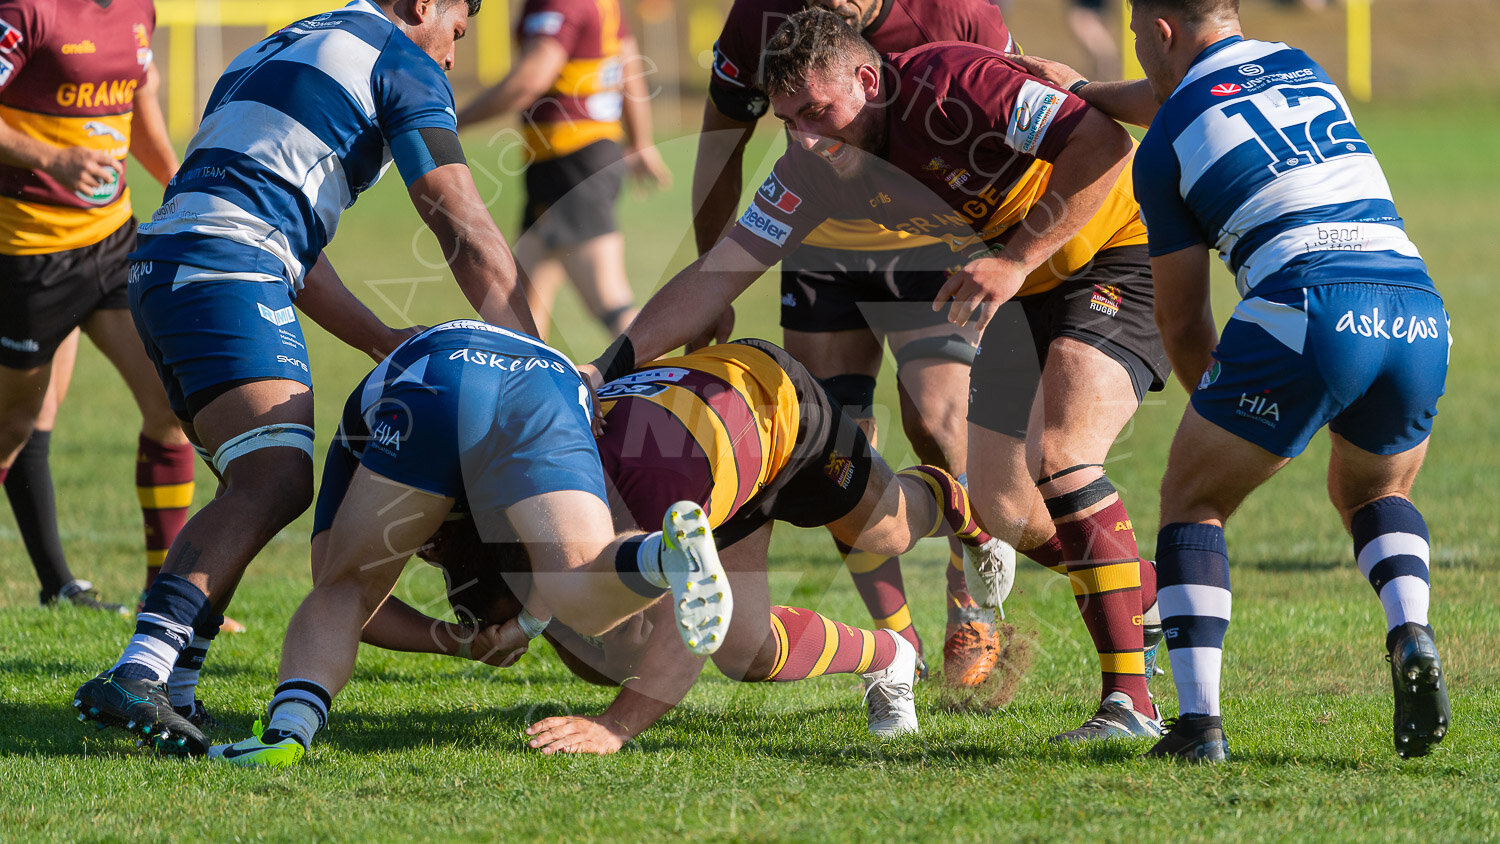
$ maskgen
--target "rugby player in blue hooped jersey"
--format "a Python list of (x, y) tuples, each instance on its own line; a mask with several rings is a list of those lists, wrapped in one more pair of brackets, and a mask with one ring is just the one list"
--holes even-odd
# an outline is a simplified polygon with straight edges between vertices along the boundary
[[(1156, 318), (1174, 369), (1193, 395), (1172, 445), (1162, 488), (1161, 526), (1157, 549), (1159, 598), (1182, 715), (1149, 754), (1216, 762), (1228, 757), (1219, 706), (1220, 663), (1231, 602), (1223, 524), (1247, 496), (1288, 462), (1326, 424), (1331, 434), (1328, 492), (1353, 540), (1358, 567), (1374, 588), (1384, 609), (1394, 692), (1394, 746), (1402, 758), (1425, 755), (1449, 730), (1451, 713), (1443, 671), (1429, 624), (1429, 538), (1424, 519), (1409, 499), (1445, 383), (1449, 346), (1448, 317), (1418, 251), (1406, 236), (1384, 175), (1327, 73), (1304, 53), (1284, 45), (1243, 39), (1237, 0), (1134, 0), (1131, 26), (1146, 82), (1090, 83), (1055, 62), (1032, 65), (1116, 118), (1151, 126), (1137, 155), (1136, 191), (1147, 225), (1156, 289)], [(1213, 325), (1208, 288), (1211, 246), (1233, 273), (1242, 298), (1220, 336)]]
[(205, 753), (208, 743), (197, 726), (171, 711), (162, 681), (180, 659), (195, 670), (247, 564), (274, 535), (307, 508), (312, 498), (313, 399), (308, 354), (292, 304), (343, 341), (380, 359), (412, 332), (387, 327), (348, 291), (322, 254), (344, 210), (395, 161), (422, 220), (436, 235), (459, 286), (485, 321), (535, 334), (510, 251), (478, 196), (457, 139), (452, 90), (445, 75), (477, 0), (358, 0), (343, 8), (293, 23), (237, 56), (215, 85), (197, 133), (153, 220), (142, 227), (130, 272), (130, 305), (143, 340), (186, 432), (222, 481), (219, 495), (188, 522), (167, 554), (162, 574), (144, 598), (134, 635), (116, 665), (78, 689), (74, 702), (82, 717), (133, 731), (174, 752)]

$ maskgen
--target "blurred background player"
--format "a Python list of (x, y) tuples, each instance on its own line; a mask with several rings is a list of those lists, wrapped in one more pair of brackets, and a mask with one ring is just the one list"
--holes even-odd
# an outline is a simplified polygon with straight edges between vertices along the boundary
[(1112, 78), (1121, 75), (1120, 52), (1114, 36), (1106, 24), (1103, 15), (1107, 0), (1069, 0), (1067, 15), (1068, 26), (1074, 38), (1089, 56), (1091, 74), (1096, 78)]
[[(313, 489), (313, 395), (307, 347), (295, 312), (299, 309), (341, 341), (379, 360), (412, 332), (387, 327), (345, 287), (322, 253), (346, 208), (394, 163), (422, 220), (436, 237), (461, 292), (484, 319), (534, 332), (507, 244), (484, 208), (458, 142), (452, 90), (445, 74), (479, 0), (356, 0), (347, 6), (287, 26), (240, 54), (220, 77), (180, 172), (131, 255), (131, 311), (176, 413), (221, 480), (217, 495), (182, 528), (137, 617), (135, 633), (114, 665), (80, 687), (72, 700), (81, 718), (136, 733), (168, 753), (203, 754), (209, 745), (200, 727), (171, 708), (165, 681), (173, 663), (187, 653), (201, 661), (246, 568), (265, 545), (309, 505)], [(191, 695), (197, 676), (180, 690)]]
[[(546, 339), (557, 294), (565, 278), (571, 279), (588, 309), (613, 338), (635, 317), (636, 309), (625, 266), (623, 236), (618, 229), (614, 210), (625, 170), (651, 187), (668, 187), (671, 176), (653, 144), (649, 98), (635, 38), (630, 34), (618, 0), (527, 0), (517, 29), (518, 57), (506, 77), (458, 112), (460, 128), (519, 110), (527, 162), (525, 178), (526, 195), (521, 235), (515, 240), (515, 256), (537, 324)], [(621, 140), (627, 144), (622, 160)]]
[(527, 622), (513, 620), (510, 639), (518, 649), (539, 631), (531, 625), (554, 615), (584, 635), (599, 635), (670, 593), (668, 631), (695, 653), (710, 654), (722, 645), (733, 609), (732, 589), (718, 560), (704, 510), (688, 500), (667, 504), (656, 519), (663, 532), (618, 534), (612, 525), (601, 464), (591, 428), (593, 404), (578, 371), (566, 357), (535, 339), (477, 321), (453, 321), (428, 329), (400, 346), (357, 385), (346, 403), (336, 442), (326, 460), (315, 519), (312, 558), (315, 585), (290, 622), (283, 647), (279, 684), (268, 708), (266, 727), (238, 744), (215, 746), (209, 755), (232, 764), (280, 766), (298, 762), (326, 721), (332, 700), (350, 679), (363, 629), (393, 589), (409, 557), (427, 543), (457, 506), (471, 513), (481, 539), (522, 541), (535, 565), (535, 588), (527, 599)]
[(99, 601), (88, 582), (73, 577), (60, 543), (48, 456), (54, 421), (69, 380), (80, 327), (120, 373), (142, 415), (136, 462), (136, 481), (145, 527), (149, 583), (186, 516), (193, 495), (193, 452), (170, 407), (127, 310), (127, 253), (135, 247), (136, 227), (122, 161), (129, 152), (162, 185), (178, 168), (157, 98), (159, 83), (150, 48), (156, 13), (150, 0), (124, 0), (103, 4), (85, 0), (0, 0), (0, 302), (0, 473), (21, 534), (40, 581), (43, 605), (59, 601), (128, 614), (126, 605)]
[[(918, 730), (912, 692), (916, 654), (910, 643), (890, 630), (863, 630), (838, 623), (810, 609), (771, 605), (766, 575), (773, 521), (829, 529), (842, 543), (887, 556), (904, 552), (926, 536), (958, 536), (981, 568), (996, 544), (973, 520), (962, 486), (936, 466), (916, 466), (894, 474), (859, 429), (801, 364), (770, 342), (741, 340), (658, 361), (611, 381), (599, 391), (606, 425), (598, 443), (618, 528), (628, 529), (657, 523), (677, 495), (702, 501), (735, 596), (734, 613), (724, 644), (711, 658), (727, 677), (748, 682), (784, 682), (837, 673), (863, 674), (868, 728), (882, 738)], [(551, 752), (610, 753), (642, 732), (680, 701), (700, 674), (704, 661), (687, 652), (674, 631), (670, 608), (656, 604), (621, 631), (608, 633), (609, 659), (601, 661), (598, 649), (555, 620), (546, 632), (567, 663), (587, 679), (623, 686), (615, 701), (600, 716), (548, 718), (530, 728), (532, 746)], [(523, 602), (508, 593), (510, 584), (526, 595), (525, 561), (514, 562), (515, 551), (479, 545), (460, 524), (446, 529), (434, 559), (446, 569), (453, 605), (492, 626), (517, 614)], [(442, 624), (391, 598), (365, 628), (364, 642), (398, 650), (455, 653)], [(1007, 592), (1012, 570), (1000, 573), (1000, 592)], [(988, 596), (997, 606), (1005, 594)]]
[[(783, 346), (817, 377), (874, 442), (876, 437), (873, 403), (883, 344), (888, 342), (896, 361), (903, 427), (919, 459), (963, 477), (967, 467), (967, 439), (964, 422), (965, 398), (977, 334), (972, 328), (951, 325), (928, 306), (955, 263), (952, 251), (938, 239), (885, 229), (867, 219), (851, 218), (827, 220), (782, 260), (781, 277)], [(704, 109), (693, 185), (694, 227), (699, 255), (707, 252), (728, 232), (740, 208), (745, 149), (769, 102), (758, 82), (765, 46), (779, 25), (809, 4), (800, 0), (734, 0), (713, 52), (714, 64)], [(936, 41), (967, 41), (1010, 52), (1015, 46), (1000, 10), (984, 0), (816, 0), (853, 26), (882, 53), (895, 53)], [(988, 676), (999, 653), (992, 609), (979, 607), (965, 589), (960, 546), (950, 542), (944, 660), (945, 682), (976, 686)], [(899, 560), (854, 553), (840, 546), (854, 581), (877, 626), (897, 631), (922, 652), (923, 644), (906, 605)], [(768, 200), (794, 204), (797, 195), (774, 194)], [(770, 182), (761, 191), (776, 192)]]
[[(1299, 454), (1326, 424), (1332, 445), (1326, 488), (1353, 542), (1356, 563), (1383, 605), (1394, 695), (1393, 743), (1400, 757), (1423, 756), (1444, 738), (1452, 722), (1447, 686), (1428, 617), (1430, 544), (1427, 525), (1409, 497), (1424, 458), (1448, 366), (1448, 315), (1415, 245), (1408, 239), (1382, 169), (1355, 126), (1345, 99), (1323, 68), (1298, 49), (1243, 38), (1236, 0), (1134, 0), (1131, 25), (1146, 81), (1090, 84), (1055, 62), (1043, 70), (1121, 119), (1150, 126), (1140, 148), (1136, 177), (1158, 290), (1156, 318), (1174, 368), (1192, 397), (1172, 444), (1162, 488), (1161, 525), (1157, 545), (1161, 607), (1181, 714), (1148, 755), (1217, 762), (1228, 757), (1219, 696), (1223, 645), (1232, 605), (1224, 524), (1248, 495)], [(1209, 249), (1218, 250), (1242, 298), (1221, 334), (1212, 322)]]
[(788, 148), (729, 236), (659, 289), (600, 365), (609, 367), (612, 354), (650, 359), (694, 336), (760, 275), (831, 215), (865, 213), (888, 228), (927, 231), (945, 237), (969, 262), (945, 282), (930, 307), (945, 309), (951, 322), (987, 332), (971, 376), (969, 427), (971, 498), (987, 531), (1067, 574), (1100, 660), (1102, 702), (1084, 724), (1055, 738), (1065, 741), (1160, 735), (1146, 682), (1145, 609), (1155, 602), (1155, 570), (1138, 556), (1131, 520), (1101, 465), (1148, 390), (1160, 389), (1167, 375), (1166, 359), (1150, 315), (1152, 293), (1144, 230), (1130, 187), (1131, 139), (1120, 126), (1080, 100), (1028, 76), (1003, 55), (983, 46), (946, 42), (883, 58), (834, 14), (813, 8), (788, 20), (771, 40), (762, 77), (774, 112), (791, 130)]

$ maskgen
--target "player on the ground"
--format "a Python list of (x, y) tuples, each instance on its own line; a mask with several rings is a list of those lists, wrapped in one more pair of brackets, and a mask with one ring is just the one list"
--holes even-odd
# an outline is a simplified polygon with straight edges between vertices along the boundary
[[(1157, 291), (1156, 316), (1168, 353), (1191, 399), (1173, 442), (1163, 483), (1158, 555), (1160, 600), (1181, 715), (1149, 755), (1222, 762), (1229, 755), (1220, 710), (1220, 668), (1231, 603), (1224, 523), (1250, 493), (1296, 456), (1325, 424), (1331, 436), (1328, 494), (1352, 538), (1357, 565), (1382, 601), (1394, 692), (1394, 746), (1401, 757), (1425, 755), (1448, 731), (1452, 712), (1429, 618), (1429, 533), (1410, 497), (1447, 377), (1449, 318), (1418, 251), (1406, 235), (1381, 168), (1354, 124), (1343, 95), (1316, 61), (1284, 44), (1243, 39), (1236, 0), (1134, 0), (1131, 24), (1146, 82), (1091, 84), (1055, 64), (1051, 71), (1122, 118), (1151, 125), (1140, 149), (1136, 185), (1147, 222)], [(1211, 247), (1234, 275), (1242, 299), (1220, 335), (1213, 324), (1209, 293)], [(1149, 92), (1160, 108), (1141, 107)]]
[(218, 496), (185, 525), (145, 600), (133, 636), (116, 665), (82, 686), (74, 698), (81, 716), (138, 732), (171, 752), (206, 753), (203, 732), (168, 708), (162, 682), (179, 654), (195, 651), (222, 614), (248, 564), (272, 537), (306, 508), (312, 498), (313, 399), (308, 354), (292, 303), (339, 339), (379, 359), (411, 332), (387, 327), (345, 288), (321, 252), (335, 232), (341, 213), (394, 162), (423, 221), (433, 231), (464, 296), (489, 322), (534, 331), (508, 247), (483, 206), (459, 147), (447, 69), (478, 0), (356, 0), (345, 7), (292, 24), (240, 54), (219, 79), (185, 160), (131, 258), (131, 309), (177, 415), (222, 482)]
[[(927, 307), (954, 263), (951, 251), (936, 238), (885, 229), (861, 215), (856, 219), (830, 219), (811, 232), (803, 243), (784, 256), (781, 273), (781, 319), (785, 349), (807, 366), (875, 441), (874, 397), (883, 344), (888, 341), (897, 364), (902, 421), (918, 458), (962, 477), (966, 470), (965, 395), (978, 332), (951, 324)], [(767, 113), (769, 102), (758, 81), (765, 45), (785, 19), (809, 5), (802, 0), (734, 0), (715, 46), (694, 174), (694, 225), (699, 254), (709, 251), (729, 229), (740, 206), (744, 153), (758, 120)], [(1007, 51), (1015, 46), (999, 8), (987, 0), (814, 0), (843, 17), (882, 53), (896, 53), (937, 41), (964, 41)], [(960, 545), (950, 542), (943, 670), (945, 682), (976, 686), (988, 676), (999, 652), (992, 608), (979, 607), (965, 589)], [(899, 560), (841, 549), (848, 569), (877, 626), (896, 630), (921, 651), (923, 645), (906, 603)]]
[[(635, 38), (631, 35), (618, 0), (527, 0), (517, 25), (518, 54), (507, 76), (457, 112), (462, 127), (520, 110), (520, 143), (526, 154), (524, 215), (521, 234), (515, 241), (515, 258), (527, 285), (531, 309), (545, 340), (556, 295), (565, 278), (573, 280), (585, 305), (613, 338), (633, 319), (637, 310), (625, 268), (624, 241), (613, 213), (625, 170), (651, 186), (667, 186), (671, 176), (653, 144), (649, 98)], [(621, 140), (629, 145), (622, 156)]]
[[(136, 228), (122, 162), (128, 153), (164, 185), (178, 166), (157, 101), (159, 82), (150, 47), (156, 12), (150, 0), (126, 0), (102, 5), (88, 0), (0, 0), (0, 299), (6, 306), (0, 310), (0, 474), (41, 586), (41, 603), (66, 602), (128, 614), (127, 606), (99, 601), (88, 582), (72, 577), (58, 534), (49, 459), (51, 426), (71, 371), (74, 329), (81, 328), (121, 374), (143, 416), (135, 469), (146, 533), (148, 571), (160, 558), (183, 521), (192, 498), (193, 452), (142, 347), (127, 309), (127, 253), (135, 246)], [(48, 393), (56, 359), (60, 366), (58, 390)]]
[(888, 228), (941, 235), (969, 258), (934, 301), (958, 324), (989, 326), (971, 377), (969, 495), (989, 532), (1067, 571), (1101, 662), (1102, 700), (1096, 715), (1060, 738), (1071, 740), (1160, 733), (1146, 682), (1142, 616), (1155, 599), (1153, 566), (1139, 559), (1130, 519), (1101, 465), (1147, 390), (1160, 388), (1168, 369), (1150, 314), (1152, 290), (1141, 222), (1129, 185), (1130, 137), (1116, 124), (1078, 99), (1030, 77), (995, 50), (945, 42), (882, 59), (835, 15), (812, 9), (790, 18), (768, 47), (764, 79), (774, 112), (790, 129), (791, 144), (729, 236), (666, 284), (597, 365), (620, 368), (619, 360), (650, 359), (686, 341), (816, 225), (835, 213), (865, 213)]
[[(911, 689), (917, 653), (903, 638), (888, 630), (869, 631), (846, 626), (811, 610), (771, 605), (765, 574), (773, 519), (803, 526), (828, 526), (840, 541), (868, 552), (905, 553), (923, 536), (958, 535), (976, 559), (992, 554), (994, 542), (973, 520), (963, 488), (941, 468), (920, 465), (893, 474), (859, 429), (801, 364), (770, 343), (750, 339), (706, 348), (690, 355), (662, 360), (614, 380), (600, 390), (606, 424), (598, 442), (618, 528), (655, 524), (677, 495), (702, 501), (735, 596), (732, 624), (713, 661), (726, 676), (748, 682), (789, 681), (836, 673), (863, 673), (869, 727), (876, 735), (889, 736), (918, 730)], [(600, 716), (548, 718), (532, 727), (532, 746), (551, 752), (610, 753), (646, 729), (683, 698), (701, 671), (703, 660), (686, 651), (675, 632), (670, 607), (659, 604), (604, 640), (618, 646), (611, 665), (600, 665), (593, 647), (555, 620), (545, 630), (570, 666), (589, 679), (623, 685), (614, 703)], [(471, 531), (450, 524), (431, 559), (444, 567), (453, 586), (449, 600), (490, 629), (518, 614), (522, 604), (509, 589), (526, 594), (525, 560), (503, 548), (475, 546)], [(394, 649), (457, 654), (464, 637), (392, 597), (365, 627), (364, 642)], [(471, 644), (468, 655), (490, 661), (489, 638)], [(1014, 570), (1001, 571), (993, 604), (1003, 599)], [(339, 441), (364, 448), (367, 435)]]
[[(707, 655), (722, 645), (733, 609), (732, 587), (718, 561), (705, 511), (689, 501), (668, 502), (654, 521), (664, 532), (615, 534), (599, 458), (593, 442), (590, 394), (570, 360), (537, 340), (476, 321), (454, 321), (431, 328), (397, 348), (353, 390), (325, 467), (315, 519), (312, 553), (315, 585), (292, 619), (284, 641), (279, 681), (263, 730), (239, 743), (213, 747), (210, 756), (239, 764), (282, 765), (298, 761), (326, 722), (332, 700), (350, 678), (363, 628), (390, 593), (410, 556), (428, 542), (456, 506), (471, 513), (482, 539), (523, 542), (537, 571), (527, 607), (529, 619), (556, 617), (585, 635), (600, 635), (670, 591), (675, 635), (694, 652)], [(527, 627), (513, 620), (509, 634), (516, 647), (525, 646)]]

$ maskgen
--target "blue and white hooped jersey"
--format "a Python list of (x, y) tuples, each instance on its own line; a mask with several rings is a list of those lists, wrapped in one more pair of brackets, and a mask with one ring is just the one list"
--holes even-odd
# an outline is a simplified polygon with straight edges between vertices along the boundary
[(1326, 283), (1370, 281), (1433, 289), (1425, 264), (1405, 232), (1381, 168), (1355, 126), (1343, 96), (1324, 70), (1304, 53), (1282, 44), (1243, 40), (1236, 35), (1204, 50), (1157, 114), (1138, 151), (1135, 166), (1135, 191), (1148, 231), (1150, 253), (1157, 257), (1202, 243), (1216, 248), (1235, 277), (1240, 296), (1247, 298)]
[(186, 263), (287, 284), (295, 296), (307, 271), (334, 234), (342, 211), (380, 178), (394, 158), (408, 184), (434, 166), (416, 132), (437, 129), (457, 132), (453, 93), (442, 67), (399, 30), (370, 0), (354, 0), (348, 6), (291, 24), (242, 53), (227, 68), (213, 90), (201, 124), (151, 221), (141, 227), (139, 245), (132, 258)]

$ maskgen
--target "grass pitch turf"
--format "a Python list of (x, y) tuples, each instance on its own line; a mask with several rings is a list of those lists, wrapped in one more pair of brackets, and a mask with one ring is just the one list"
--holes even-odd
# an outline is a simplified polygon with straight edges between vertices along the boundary
[[(35, 584), (13, 527), (0, 527), (0, 725), (0, 839), (119, 840), (489, 839), (510, 840), (1042, 840), (1047, 839), (1470, 840), (1500, 837), (1500, 607), (1497, 603), (1494, 408), (1500, 405), (1500, 330), (1493, 302), (1500, 110), (1492, 101), (1363, 105), (1355, 114), (1388, 174), (1409, 229), (1432, 269), (1455, 320), (1452, 367), (1427, 466), (1414, 492), (1433, 532), (1433, 617), (1451, 683), (1455, 729), (1429, 758), (1400, 762), (1390, 747), (1390, 687), (1379, 607), (1323, 494), (1326, 437), (1252, 498), (1229, 527), (1236, 605), (1224, 662), (1224, 709), (1235, 761), (1213, 769), (1141, 761), (1142, 742), (1077, 749), (1050, 747), (1043, 740), (1091, 715), (1097, 692), (1097, 660), (1062, 579), (1023, 563), (1009, 619), (1035, 639), (1032, 667), (1003, 711), (951, 713), (933, 684), (917, 688), (922, 735), (881, 743), (866, 735), (856, 682), (846, 675), (793, 684), (735, 685), (710, 669), (682, 706), (616, 757), (544, 757), (524, 747), (522, 728), (546, 714), (598, 712), (611, 695), (571, 679), (544, 644), (512, 670), (367, 649), (307, 763), (287, 772), (246, 771), (158, 758), (73, 720), (71, 692), (117, 656), (130, 622), (75, 610), (36, 610)], [(64, 540), (75, 570), (116, 600), (135, 595), (141, 573), (138, 515), (130, 489), (137, 419), (118, 380), (87, 343), (53, 446)], [(465, 313), (394, 177), (348, 213), (331, 255), (352, 288), (390, 321), (431, 322)], [(204, 699), (241, 739), (272, 688), (283, 627), (308, 585), (305, 517), (270, 545), (248, 574), (232, 612), (251, 629), (216, 643), (201, 687)], [(634, 281), (643, 295), (688, 259), (686, 196), (693, 140), (664, 143), (679, 180), (674, 193), (635, 202), (622, 211)], [(859, 624), (868, 619), (824, 534), (781, 527), (772, 550), (771, 597)], [(1151, 398), (1118, 446), (1109, 466), (1148, 553), (1156, 526), (1155, 488), (1184, 395), (1176, 385)], [(369, 363), (307, 324), (318, 386), (320, 443), (326, 444), (344, 396)], [(913, 611), (931, 656), (941, 648), (943, 545), (927, 542), (904, 562)], [(554, 339), (580, 361), (594, 356), (604, 339), (565, 299)], [(762, 280), (740, 311), (740, 334), (776, 337), (774, 281)], [(440, 588), (436, 571), (413, 565), (397, 593), (429, 606)], [(502, 225), (512, 231), (518, 195), (513, 181), (491, 183)], [(895, 466), (912, 460), (896, 424), (887, 424), (885, 453)], [(1168, 715), (1176, 709), (1169, 676), (1152, 684)], [(889, 370), (882, 379), (882, 412), (888, 420), (896, 407)], [(472, 159), (484, 166), (484, 138), (468, 138)], [(1220, 277), (1221, 322), (1233, 290)], [(207, 472), (199, 471), (199, 503), (211, 493)], [(142, 210), (151, 207), (143, 179), (135, 180)]]

